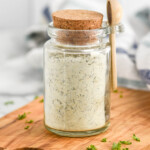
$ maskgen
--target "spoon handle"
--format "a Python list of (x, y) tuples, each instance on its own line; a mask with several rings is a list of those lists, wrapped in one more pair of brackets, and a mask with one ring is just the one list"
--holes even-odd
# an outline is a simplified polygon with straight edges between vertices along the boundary
[(117, 89), (117, 74), (116, 59), (116, 46), (115, 33), (111, 33), (113, 34), (110, 34), (109, 38), (110, 38), (111, 52), (111, 75), (112, 77), (111, 76), (112, 87), (113, 91)]

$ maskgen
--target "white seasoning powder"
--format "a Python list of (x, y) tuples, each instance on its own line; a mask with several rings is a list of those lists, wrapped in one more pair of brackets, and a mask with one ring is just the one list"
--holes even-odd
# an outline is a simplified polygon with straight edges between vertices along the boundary
[(60, 52), (61, 53), (51, 51), (46, 49), (45, 52), (45, 123), (48, 127), (53, 128), (58, 130), (73, 131), (80, 131), (91, 130), (95, 129), (100, 128), (105, 125), (105, 99), (106, 65), (106, 54), (104, 54), (99, 51), (93, 51), (87, 54), (83, 54)]

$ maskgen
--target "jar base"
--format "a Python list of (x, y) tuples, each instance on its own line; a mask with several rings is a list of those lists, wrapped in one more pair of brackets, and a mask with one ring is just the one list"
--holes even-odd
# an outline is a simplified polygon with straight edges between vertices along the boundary
[(51, 132), (53, 132), (53, 133), (61, 136), (72, 137), (84, 137), (96, 135), (104, 132), (107, 130), (110, 124), (108, 121), (103, 127), (93, 130), (85, 131), (65, 131), (53, 129), (45, 125), (46, 129)]

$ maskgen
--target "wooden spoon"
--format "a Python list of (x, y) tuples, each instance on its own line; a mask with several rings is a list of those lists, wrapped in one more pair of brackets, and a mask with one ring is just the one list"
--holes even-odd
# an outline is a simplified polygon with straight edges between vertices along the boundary
[(107, 0), (107, 12), (108, 22), (111, 27), (112, 30), (109, 38), (110, 39), (111, 51), (111, 71), (112, 79), (111, 77), (112, 83), (112, 89), (115, 90), (117, 89), (117, 75), (116, 60), (116, 49), (115, 34), (115, 30), (114, 26), (120, 23), (120, 21), (122, 17), (122, 8), (120, 4), (117, 0)]

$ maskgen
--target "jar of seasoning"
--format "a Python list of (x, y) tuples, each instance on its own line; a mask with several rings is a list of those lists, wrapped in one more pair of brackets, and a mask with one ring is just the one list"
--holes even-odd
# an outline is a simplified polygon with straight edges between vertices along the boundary
[[(95, 135), (105, 131), (109, 127), (110, 111), (110, 47), (107, 36), (111, 30), (106, 21), (102, 23), (103, 15), (97, 12), (84, 10), (61, 10), (53, 13), (53, 23), (50, 23), (48, 27), (48, 33), (51, 38), (49, 41), (47, 41), (44, 47), (44, 73), (45, 95), (44, 99), (45, 123), (45, 127), (50, 131), (57, 134), (64, 136), (75, 137), (79, 137)], [(121, 25), (117, 25), (115, 28), (118, 33), (121, 29)]]

